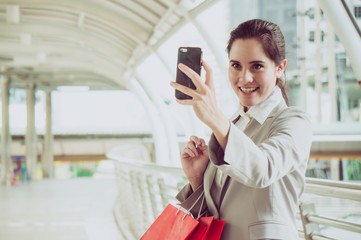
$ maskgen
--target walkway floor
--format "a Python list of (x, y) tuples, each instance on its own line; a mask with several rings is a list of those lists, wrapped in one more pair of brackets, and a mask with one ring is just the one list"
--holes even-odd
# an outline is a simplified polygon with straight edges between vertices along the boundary
[(40, 180), (27, 184), (8, 187), (0, 186), (0, 240), (19, 240), (23, 239), (32, 240), (98, 240), (102, 239), (113, 240), (123, 240), (121, 235), (114, 220), (113, 213), (113, 206), (117, 192), (113, 175), (97, 173), (94, 178), (81, 178), (65, 180)]

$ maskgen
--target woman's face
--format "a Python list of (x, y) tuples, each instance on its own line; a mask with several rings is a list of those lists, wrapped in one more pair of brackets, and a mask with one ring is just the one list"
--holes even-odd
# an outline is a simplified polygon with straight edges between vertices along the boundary
[(287, 61), (285, 60), (278, 66), (276, 66), (274, 61), (269, 58), (264, 52), (262, 44), (257, 39), (254, 38), (250, 39), (238, 39), (233, 42), (229, 55), (229, 79), (233, 89), (238, 97), (241, 105), (249, 107), (260, 104), (261, 103), (270, 96), (273, 91), (276, 84), (276, 79), (281, 76), (285, 68)]

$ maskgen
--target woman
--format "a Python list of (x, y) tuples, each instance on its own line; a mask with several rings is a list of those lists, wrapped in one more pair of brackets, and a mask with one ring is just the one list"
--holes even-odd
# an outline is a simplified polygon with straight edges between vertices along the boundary
[[(214, 86), (210, 67), (203, 61), (203, 66), (206, 72), (205, 82), (202, 82), (200, 76), (184, 65), (177, 66), (196, 84), (196, 91), (173, 82), (171, 86), (194, 98), (190, 100), (177, 100), (180, 104), (191, 105), (199, 119), (213, 130), (208, 147), (203, 139), (192, 136), (181, 154), (182, 167), (190, 183), (176, 195), (183, 208), (190, 209), (193, 215), (197, 216), (199, 212), (226, 221), (221, 238), (228, 240), (243, 239), (297, 239), (296, 217), (299, 197), (303, 191), (305, 173), (311, 145), (311, 125), (304, 112), (296, 108), (287, 106), (287, 98), (284, 88), (285, 83), (282, 79), (286, 66), (284, 37), (276, 24), (258, 19), (243, 22), (231, 32), (228, 44), (229, 68), (228, 73), (230, 83), (239, 100), (240, 108), (231, 120), (227, 119), (217, 105)], [(204, 201), (199, 201), (204, 195)]]

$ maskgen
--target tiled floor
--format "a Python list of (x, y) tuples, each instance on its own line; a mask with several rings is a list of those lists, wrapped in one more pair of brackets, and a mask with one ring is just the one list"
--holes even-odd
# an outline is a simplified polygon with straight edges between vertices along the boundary
[(36, 181), (29, 184), (20, 185), (9, 187), (0, 186), (0, 240), (20, 240), (24, 239), (31, 240), (98, 240), (102, 239), (111, 240), (124, 240), (115, 223), (112, 210), (116, 195), (116, 189), (115, 182), (111, 175), (105, 175), (108, 177), (98, 173), (95, 178), (82, 178), (66, 180), (46, 180)]

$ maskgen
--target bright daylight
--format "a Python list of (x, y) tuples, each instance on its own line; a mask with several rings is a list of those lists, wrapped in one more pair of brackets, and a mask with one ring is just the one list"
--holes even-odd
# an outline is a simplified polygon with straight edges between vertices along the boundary
[(208, 239), (227, 240), (264, 240), (268, 239), (297, 240), (344, 240), (361, 239), (361, 0), (351, 0), (70, 0), (0, 0), (0, 226), (0, 240), (66, 240)]

